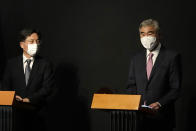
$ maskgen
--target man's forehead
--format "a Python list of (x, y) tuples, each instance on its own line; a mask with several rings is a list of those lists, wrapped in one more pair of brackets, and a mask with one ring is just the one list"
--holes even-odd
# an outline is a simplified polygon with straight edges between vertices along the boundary
[(39, 37), (37, 33), (34, 33), (32, 34), (25, 39), (38, 39)]
[(140, 28), (140, 32), (148, 32), (155, 31), (155, 27), (153, 26), (144, 26)]

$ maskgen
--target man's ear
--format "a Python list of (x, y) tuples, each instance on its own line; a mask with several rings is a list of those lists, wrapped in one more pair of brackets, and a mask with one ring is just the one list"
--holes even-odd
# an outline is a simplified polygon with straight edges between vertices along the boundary
[(156, 32), (158, 33), (156, 34), (158, 39), (160, 40), (161, 36), (160, 32)]
[(20, 42), (20, 47), (23, 48), (24, 48), (24, 44), (23, 46), (24, 42)]

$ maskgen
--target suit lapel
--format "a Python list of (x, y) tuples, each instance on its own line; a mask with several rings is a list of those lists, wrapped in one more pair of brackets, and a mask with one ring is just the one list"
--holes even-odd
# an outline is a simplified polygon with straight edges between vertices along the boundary
[(39, 60), (36, 58), (35, 58), (32, 69), (30, 75), (29, 80), (27, 86), (29, 86), (34, 78), (35, 78), (36, 72), (38, 71), (39, 65)]
[(23, 56), (19, 56), (18, 59), (18, 63), (19, 69), (18, 67), (19, 71), (19, 75), (22, 75), (18, 77), (23, 79), (20, 80), (24, 81), (21, 83), (23, 83), (23, 87), (26, 87), (25, 77), (24, 72), (24, 67), (23, 60)]
[(145, 88), (148, 82), (146, 68), (146, 51), (143, 51), (140, 59), (141, 61), (140, 60), (141, 65), (140, 72), (144, 82)]
[(156, 73), (157, 69), (162, 62), (163, 61), (164, 53), (164, 47), (162, 46), (156, 60), (151, 72), (149, 80), (150, 83), (150, 81), (155, 73)]

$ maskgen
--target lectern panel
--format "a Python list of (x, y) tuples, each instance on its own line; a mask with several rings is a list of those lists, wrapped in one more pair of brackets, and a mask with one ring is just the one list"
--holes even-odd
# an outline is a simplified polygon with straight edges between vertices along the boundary
[(94, 94), (91, 107), (93, 109), (110, 109), (127, 110), (138, 110), (139, 108), (140, 101), (141, 97), (141, 95), (133, 95), (117, 94)]
[(9, 105), (9, 106), (13, 104), (14, 97), (15, 93), (15, 91), (0, 91), (0, 105)]

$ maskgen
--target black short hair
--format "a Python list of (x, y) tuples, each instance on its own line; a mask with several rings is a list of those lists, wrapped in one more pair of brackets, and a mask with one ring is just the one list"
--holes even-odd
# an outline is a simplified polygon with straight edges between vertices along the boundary
[(24, 42), (28, 36), (33, 35), (31, 34), (36, 33), (38, 36), (40, 40), (41, 38), (41, 34), (39, 30), (38, 29), (24, 28), (26, 29), (22, 29), (19, 33), (18, 40), (20, 42)]

